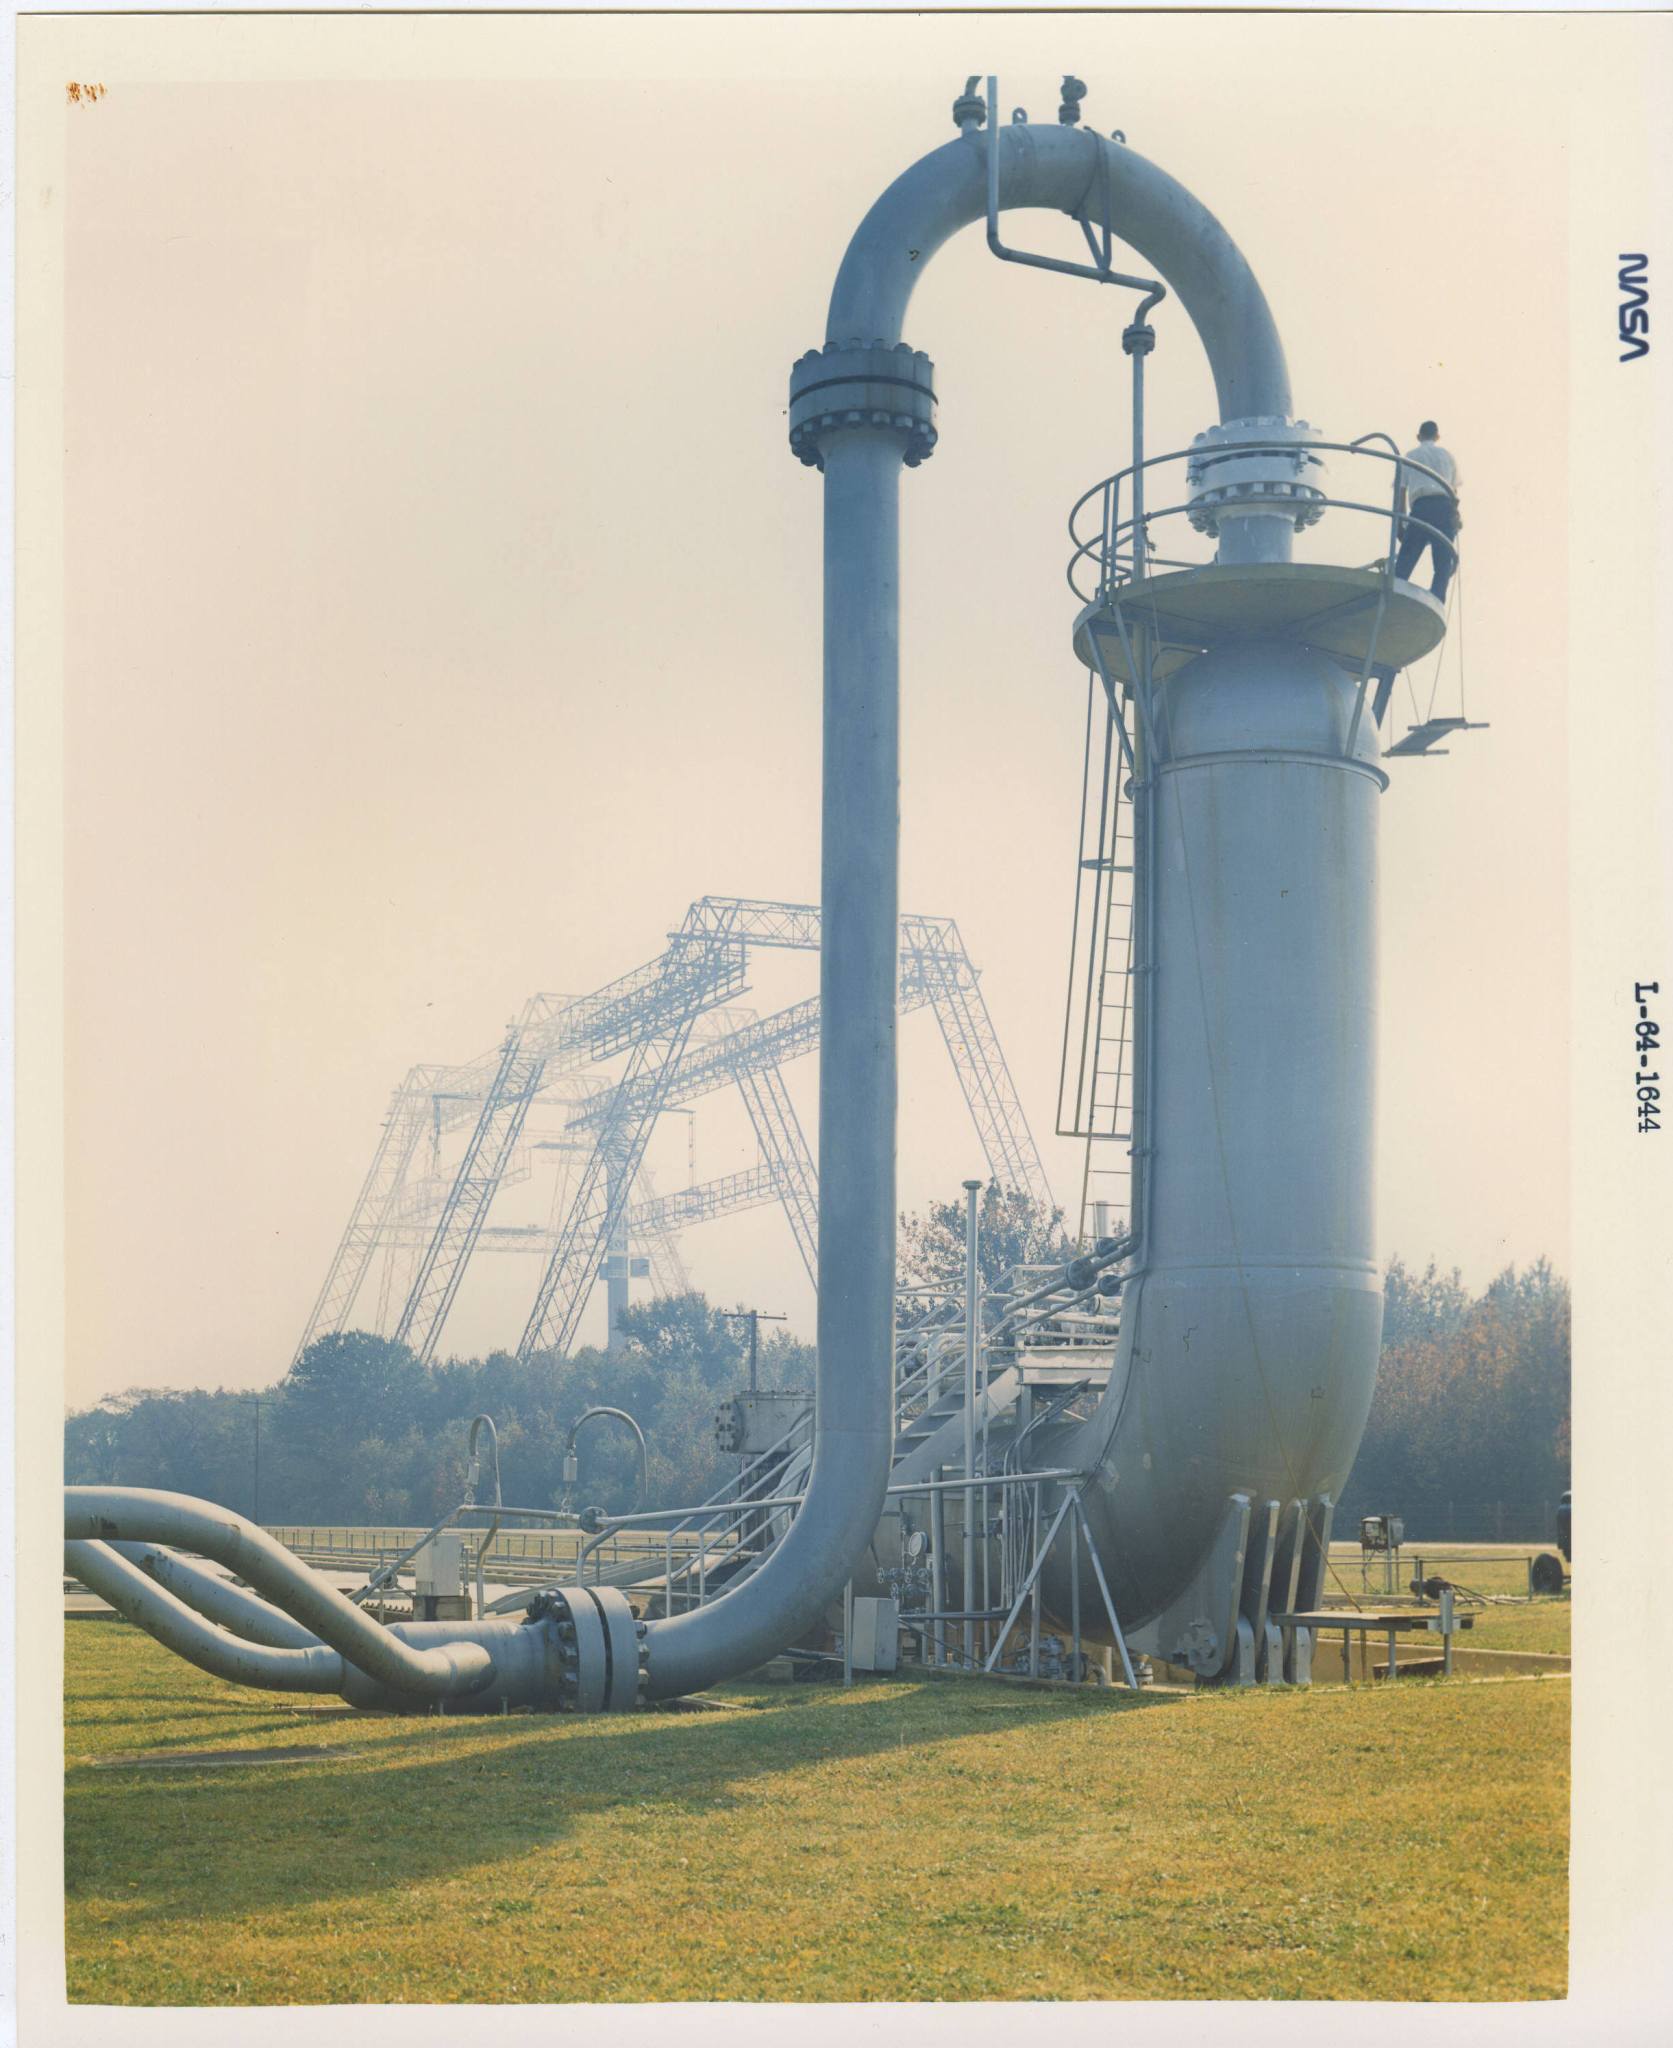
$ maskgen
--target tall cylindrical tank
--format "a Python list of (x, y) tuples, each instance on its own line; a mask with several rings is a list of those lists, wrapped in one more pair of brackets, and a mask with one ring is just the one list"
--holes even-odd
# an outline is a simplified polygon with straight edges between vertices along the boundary
[[(1086, 1501), (1124, 1625), (1142, 1625), (1179, 1596), (1217, 1536), (1232, 1494), (1285, 1503), (1338, 1493), (1362, 1434), (1374, 1382), (1383, 1311), (1373, 1218), (1376, 967), (1376, 822), (1382, 776), (1372, 722), (1362, 719), (1351, 759), (1345, 752), (1358, 683), (1339, 663), (1299, 645), (1254, 638), (1216, 646), (1155, 688), (1140, 837), (1155, 871), (1140, 878), (1149, 906), (1140, 968), (1153, 982), (1139, 1008), (1155, 1038), (1138, 1056), (1149, 1077), (1145, 1229), (1139, 1261), (1124, 1289), (1119, 1348), (1109, 1387), (1092, 1421), (1039, 1447), (1046, 1462), (1092, 1472)], [(1061, 1569), (1047, 1581), (1060, 1612), (1068, 1587)]]

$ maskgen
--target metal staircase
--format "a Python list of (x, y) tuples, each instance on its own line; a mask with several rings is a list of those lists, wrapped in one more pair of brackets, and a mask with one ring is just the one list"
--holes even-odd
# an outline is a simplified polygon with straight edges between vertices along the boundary
[[(670, 1608), (700, 1603), (737, 1584), (763, 1562), (787, 1529), (810, 1472), (813, 1441), (812, 1399), (778, 1440), (743, 1463), (738, 1473), (695, 1510), (663, 1533), (667, 1564), (654, 1575)], [(1100, 1391), (1109, 1374), (1119, 1324), (1117, 1315), (1064, 1311), (1002, 1345), (979, 1371), (973, 1423), (990, 1471), (998, 1474), (1042, 1391), (1060, 1405), (1080, 1392)], [(891, 1485), (898, 1488), (930, 1481), (939, 1469), (962, 1470), (964, 1429), (964, 1327), (962, 1299), (949, 1293), (926, 1309), (905, 1313), (897, 1336)], [(645, 1570), (638, 1583), (649, 1583), (654, 1572)]]

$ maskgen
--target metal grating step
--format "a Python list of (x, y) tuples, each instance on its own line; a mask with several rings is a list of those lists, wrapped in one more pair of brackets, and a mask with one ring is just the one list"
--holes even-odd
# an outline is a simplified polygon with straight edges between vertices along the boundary
[(1436, 741), (1462, 731), (1490, 729), (1487, 723), (1470, 721), (1462, 717), (1430, 718), (1408, 729), (1406, 736), (1393, 745), (1383, 749), (1383, 758), (1427, 756), (1433, 758), (1444, 757), (1447, 749), (1436, 749)]

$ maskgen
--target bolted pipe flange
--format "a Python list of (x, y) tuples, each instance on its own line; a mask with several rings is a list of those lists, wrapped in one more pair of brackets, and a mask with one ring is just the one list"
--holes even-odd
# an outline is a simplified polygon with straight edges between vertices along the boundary
[(931, 454), (937, 439), (933, 366), (928, 356), (903, 342), (892, 345), (854, 339), (807, 352), (792, 368), (790, 384), (789, 437), (791, 449), (804, 464), (823, 470), (825, 438), (849, 428), (885, 429), (901, 438), (904, 464), (915, 467)]
[(1288, 515), (1297, 532), (1315, 523), (1324, 514), (1323, 461), (1310, 445), (1319, 437), (1307, 422), (1274, 415), (1249, 417), (1216, 425), (1195, 436), (1187, 467), (1190, 524), (1199, 532), (1215, 537), (1227, 519), (1261, 515)]
[(651, 1651), (646, 1624), (637, 1619), (625, 1595), (616, 1587), (588, 1585), (538, 1591), (527, 1605), (523, 1627), (541, 1632), (544, 1640), (545, 1678), (537, 1704), (551, 1710), (582, 1713), (630, 1711), (646, 1702)]

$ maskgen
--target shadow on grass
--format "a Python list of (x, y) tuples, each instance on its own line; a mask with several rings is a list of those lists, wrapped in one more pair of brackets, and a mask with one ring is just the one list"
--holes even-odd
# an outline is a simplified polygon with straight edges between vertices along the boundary
[(92, 1710), (71, 1729), (85, 1742), (106, 1730), (125, 1727), (157, 1728), (161, 1723), (207, 1722), (218, 1728), (232, 1722), (240, 1733), (252, 1733), (269, 1727), (294, 1726), (298, 1720), (317, 1721), (366, 1718), (347, 1705), (310, 1707), (266, 1711), (254, 1717), (249, 1714), (246, 1700), (213, 1706), (183, 1706), (159, 1697), (153, 1707), (114, 1715)]
[(182, 1918), (238, 1918), (257, 1910), (403, 1890), (497, 1858), (515, 1857), (562, 1843), (580, 1821), (621, 1811), (671, 1816), (716, 1812), (735, 1803), (736, 1789), (758, 1776), (879, 1754), (898, 1755), (969, 1735), (1144, 1711), (1174, 1703), (1170, 1696), (1052, 1693), (905, 1679), (858, 1697), (827, 1687), (789, 1689), (782, 1698), (739, 1695), (737, 1712), (616, 1717), (394, 1718), (355, 1716), (377, 1748), (357, 1762), (286, 1765), (238, 1773), (171, 1771), (165, 1794), (150, 1773), (84, 1765), (69, 1770), (66, 1793), (66, 1902), (108, 1896), (114, 1868), (142, 1899), (123, 1899), (123, 1929)]

